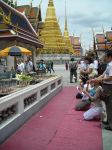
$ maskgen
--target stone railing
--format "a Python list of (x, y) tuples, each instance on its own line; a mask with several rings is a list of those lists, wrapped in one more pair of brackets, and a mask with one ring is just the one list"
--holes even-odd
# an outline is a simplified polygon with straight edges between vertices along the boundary
[(62, 89), (62, 77), (60, 77), (56, 76), (58, 77), (53, 77), (35, 85), (31, 85), (28, 87), (24, 88), (21, 90), (7, 96), (0, 98), (0, 143), (1, 143), (9, 136), (15, 131), (29, 118), (35, 113), (39, 111), (42, 106), (43, 106), (54, 96)]
[(67, 54), (40, 54), (37, 58), (37, 62), (41, 60), (42, 59), (46, 61), (51, 60), (56, 61), (57, 59), (58, 62), (64, 60), (68, 60), (69, 62), (71, 58), (74, 58), (76, 61), (80, 59), (80, 56), (71, 55)]

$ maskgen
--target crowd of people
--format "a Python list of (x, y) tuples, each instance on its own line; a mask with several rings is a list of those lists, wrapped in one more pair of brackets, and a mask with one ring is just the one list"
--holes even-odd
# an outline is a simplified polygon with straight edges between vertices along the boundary
[[(83, 116), (85, 120), (88, 120), (101, 119), (105, 129), (112, 130), (112, 51), (107, 51), (104, 57), (105, 58), (103, 58), (99, 60), (97, 58), (89, 56), (86, 56), (81, 60), (77, 64), (77, 69), (74, 67), (75, 69), (73, 70), (78, 70), (77, 72), (79, 73), (79, 81), (77, 89), (78, 89), (78, 94), (77, 92), (76, 98), (79, 99), (78, 103), (76, 104), (75, 109), (77, 111), (84, 111), (84, 112)], [(70, 82), (72, 82), (72, 79), (73, 73), (76, 77), (77, 75), (72, 72), (76, 72), (76, 71), (72, 71), (72, 62), (70, 65)], [(106, 113), (107, 118), (104, 122), (104, 119)], [(104, 103), (105, 105), (107, 107), (104, 107)], [(73, 64), (75, 64), (76, 66), (76, 63)]]
[(49, 61), (45, 62), (44, 60), (41, 60), (38, 62), (36, 68), (32, 61), (30, 57), (29, 56), (25, 62), (22, 58), (21, 58), (17, 60), (17, 65), (16, 69), (17, 73), (26, 73), (42, 71), (44, 73), (50, 73), (51, 75), (52, 72), (55, 73), (54, 68), (54, 66), (53, 61)]
[(35, 67), (30, 57), (28, 57), (25, 61), (21, 58), (17, 60), (17, 64), (16, 71), (18, 74), (22, 73), (26, 73), (35, 72)]
[(52, 72), (55, 73), (54, 69), (54, 65), (53, 61), (47, 61), (45, 62), (44, 60), (40, 60), (40, 61), (37, 66), (37, 69), (45, 72), (46, 73), (50, 73), (51, 75)]

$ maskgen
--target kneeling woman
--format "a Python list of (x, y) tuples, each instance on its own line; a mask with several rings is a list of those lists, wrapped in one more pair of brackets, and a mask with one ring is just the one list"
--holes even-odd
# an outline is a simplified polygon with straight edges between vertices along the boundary
[[(87, 111), (83, 114), (85, 120), (92, 120), (98, 118), (100, 118), (102, 113), (103, 113), (103, 110), (101, 100), (102, 90), (103, 92), (102, 88), (99, 83), (94, 83), (94, 87), (96, 91), (95, 95), (93, 96), (92, 96), (87, 92), (89, 91), (84, 91), (84, 92), (89, 98), (89, 99), (92, 103), (92, 107)], [(92, 80), (91, 81), (92, 83)]]

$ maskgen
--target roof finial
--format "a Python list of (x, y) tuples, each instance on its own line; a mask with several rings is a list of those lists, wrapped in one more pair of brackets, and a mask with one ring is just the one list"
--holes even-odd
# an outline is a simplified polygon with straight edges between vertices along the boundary
[(15, 0), (15, 9), (17, 6), (17, 0)]
[(32, 9), (32, 6), (33, 0), (31, 0), (31, 1), (30, 5)]
[(42, 1), (43, 0), (40, 0), (40, 2), (38, 7), (37, 16), (36, 14), (37, 18), (36, 21), (38, 21), (38, 17), (40, 12)]
[(49, 2), (48, 6), (54, 6), (53, 1), (54, 0), (49, 0)]
[(39, 7), (40, 9), (42, 2), (42, 0), (40, 0)]
[(96, 50), (96, 46), (95, 37), (95, 33), (93, 28), (92, 28), (93, 40), (93, 46), (94, 52)]
[(103, 24), (102, 27), (103, 34), (105, 34), (105, 30)]

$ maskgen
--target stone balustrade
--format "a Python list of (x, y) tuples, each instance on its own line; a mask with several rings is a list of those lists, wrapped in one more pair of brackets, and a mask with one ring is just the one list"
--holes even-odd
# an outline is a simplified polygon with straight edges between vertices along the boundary
[(62, 89), (62, 77), (60, 77), (56, 76), (49, 79), (45, 80), (40, 83), (23, 88), (21, 90), (14, 93), (1, 98), (0, 99), (0, 143), (1, 143), (9, 136), (15, 131), (29, 118), (35, 113), (39, 111), (46, 103)]

